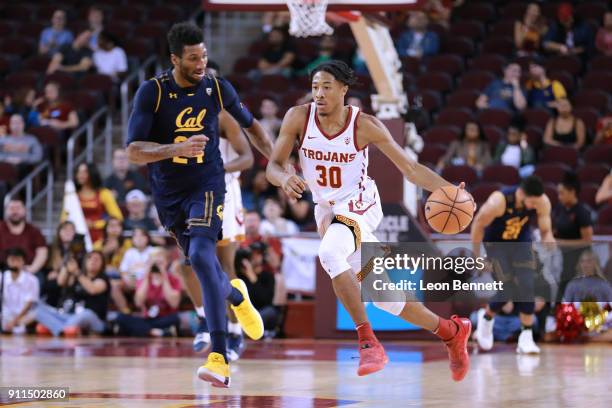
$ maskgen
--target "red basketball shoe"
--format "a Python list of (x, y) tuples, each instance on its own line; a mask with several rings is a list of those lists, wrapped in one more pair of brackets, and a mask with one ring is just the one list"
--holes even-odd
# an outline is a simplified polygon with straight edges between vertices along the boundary
[(458, 330), (453, 338), (445, 342), (447, 347), (450, 361), (450, 367), (452, 374), (453, 381), (461, 381), (466, 375), (469, 369), (470, 363), (469, 356), (467, 350), (467, 342), (471, 333), (471, 323), (469, 319), (459, 317), (454, 315), (449, 319), (458, 325)]
[(383, 369), (388, 362), (388, 358), (381, 343), (376, 340), (362, 340), (359, 343), (360, 360), (357, 372), (358, 376), (363, 376), (374, 373)]

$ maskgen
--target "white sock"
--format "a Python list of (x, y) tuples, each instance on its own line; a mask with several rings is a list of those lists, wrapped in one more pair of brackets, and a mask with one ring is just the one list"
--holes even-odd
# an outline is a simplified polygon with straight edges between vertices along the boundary
[(228, 333), (232, 334), (239, 335), (243, 332), (239, 323), (228, 322)]
[(200, 306), (195, 308), (196, 314), (201, 318), (205, 318), (204, 306)]

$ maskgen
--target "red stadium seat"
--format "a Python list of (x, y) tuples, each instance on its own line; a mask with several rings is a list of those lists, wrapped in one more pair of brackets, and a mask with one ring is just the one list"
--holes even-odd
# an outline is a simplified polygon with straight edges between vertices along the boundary
[(131, 38), (126, 40), (123, 47), (128, 57), (138, 58), (138, 60), (142, 61), (146, 60), (150, 56), (155, 54), (155, 45), (153, 40), (145, 38)]
[(239, 94), (242, 93), (246, 93), (250, 92), (253, 88), (253, 82), (248, 76), (239, 74), (231, 74), (224, 77), (232, 84)]
[(464, 58), (468, 58), (475, 54), (475, 50), (474, 43), (471, 39), (462, 37), (453, 37), (447, 39), (443, 41), (442, 51), (446, 53), (458, 55)]
[(512, 57), (514, 53), (514, 41), (511, 39), (503, 37), (495, 37), (485, 40), (482, 44), (481, 53), (494, 53), (506, 56), (507, 57)]
[(612, 93), (612, 73), (603, 73), (598, 71), (596, 72), (590, 72), (583, 78), (582, 85), (583, 89), (591, 89), (600, 90), (608, 93)]
[(612, 205), (607, 205), (602, 208), (598, 211), (597, 218), (597, 222), (595, 226), (595, 233), (608, 234), (612, 234)]
[(550, 57), (544, 62), (544, 66), (548, 72), (558, 71), (560, 70), (565, 71), (569, 73), (574, 76), (578, 76), (582, 69), (582, 63), (578, 57), (572, 56), (553, 56), (555, 57)]
[(54, 73), (46, 76), (45, 75), (44, 81), (44, 85), (52, 81), (58, 83), (63, 91), (71, 90), (75, 88), (77, 83), (76, 77), (67, 73), (58, 71)]
[(34, 53), (37, 49), (37, 45), (35, 40), (27, 38), (20, 36), (13, 36), (11, 37), (3, 37), (0, 41), (0, 53), (10, 54), (18, 56), (22, 58)]
[(582, 183), (580, 188), (579, 199), (581, 201), (588, 205), (593, 209), (597, 207), (597, 205), (595, 201), (595, 197), (597, 192), (599, 188), (599, 184), (589, 183)]
[(185, 15), (180, 7), (168, 4), (154, 6), (149, 12), (148, 16), (148, 20), (153, 21), (157, 21), (171, 24), (172, 23), (178, 22), (183, 19)]
[(263, 75), (257, 85), (257, 88), (270, 92), (277, 93), (281, 93), (291, 87), (291, 83), (289, 79), (282, 75)]
[(515, 20), (522, 20), (524, 16), (526, 9), (527, 3), (521, 2), (510, 2), (503, 7), (500, 13), (505, 18)]
[(503, 67), (507, 60), (504, 56), (497, 54), (481, 54), (473, 59), (471, 63), (471, 69), (478, 70), (487, 71), (497, 76), (501, 76), (503, 73)]
[(452, 88), (452, 81), (451, 77), (447, 74), (438, 72), (433, 72), (422, 74), (417, 80), (417, 86), (419, 90), (432, 90), (444, 93), (449, 92)]
[(552, 80), (557, 80), (562, 84), (565, 89), (568, 96), (573, 95), (575, 88), (575, 78), (569, 73), (565, 71), (561, 70), (555, 70), (557, 71), (552, 71), (548, 73), (548, 77)]
[(97, 93), (85, 90), (77, 90), (70, 94), (68, 99), (71, 101), (74, 107), (88, 115), (92, 114), (102, 105), (101, 96)]
[(463, 21), (458, 21), (453, 23), (450, 28), (450, 33), (454, 36), (471, 38), (475, 40), (479, 40), (483, 37), (485, 32), (485, 28), (482, 22), (474, 20), (467, 20)]
[(12, 70), (14, 65), (12, 59), (4, 56), (0, 55), (0, 74), (4, 76), (5, 75)]
[(421, 65), (422, 63), (420, 59), (414, 57), (406, 56), (401, 58), (402, 66), (402, 73), (406, 74), (406, 73), (411, 75), (416, 76), (420, 75), (421, 71)]
[(571, 168), (565, 165), (561, 164), (555, 164), (550, 163), (546, 164), (538, 164), (535, 169), (534, 174), (540, 177), (544, 182), (557, 184), (562, 181), (565, 173), (571, 170)]
[(470, 191), (476, 203), (479, 207), (484, 203), (493, 192), (497, 191), (502, 188), (502, 184), (496, 183), (486, 182), (482, 181), (473, 188)]
[(463, 69), (463, 60), (459, 56), (452, 54), (441, 55), (433, 56), (428, 59), (426, 63), (426, 72), (442, 72), (447, 74), (452, 77), (457, 75), (461, 73)]
[(589, 61), (590, 65), (590, 71), (592, 72), (596, 71), (611, 72), (612, 70), (612, 56), (608, 56), (600, 55), (602, 56), (597, 56), (593, 58)]
[(525, 119), (527, 126), (535, 126), (544, 130), (551, 116), (550, 112), (546, 109), (542, 108), (532, 108), (524, 110), (523, 115)]
[(459, 20), (476, 20), (481, 21), (485, 23), (492, 21), (495, 17), (495, 7), (491, 4), (480, 2), (466, 2), (463, 6), (459, 7), (453, 11), (453, 17), (457, 16)]
[(3, 17), (14, 21), (18, 21), (22, 22), (31, 20), (35, 14), (34, 9), (31, 5), (19, 4), (12, 4), (5, 7), (3, 11)]
[(538, 151), (542, 147), (543, 129), (538, 127), (532, 126), (528, 126), (525, 130), (527, 137), (527, 142), (534, 150)]
[[(105, 28), (107, 30), (112, 34), (118, 37), (123, 38), (130, 38), (132, 34), (133, 28), (133, 24), (127, 21), (117, 20), (111, 20), (107, 22), (104, 22)], [(125, 47), (125, 40), (124, 45)]]
[(500, 141), (504, 139), (506, 133), (502, 129), (496, 126), (491, 125), (483, 127), (483, 131), (488, 142), (490, 146), (496, 146)]
[(612, 166), (612, 146), (608, 145), (599, 145), (597, 146), (591, 146), (587, 148), (583, 155), (583, 159), (585, 163), (600, 163), (607, 164)]
[(47, 56), (41, 55), (36, 55), (27, 59), (23, 64), (23, 68), (27, 70), (35, 71), (40, 73), (44, 73), (47, 69), (51, 58)]
[(594, 133), (596, 128), (599, 117), (598, 111), (592, 108), (575, 108), (574, 111), (575, 116), (583, 120), (588, 132), (592, 134)]
[(502, 109), (486, 109), (479, 112), (478, 117), (478, 122), (483, 126), (488, 126), (490, 125), (499, 127), (503, 129), (507, 128), (510, 123), (512, 119), (512, 115), (509, 111)]
[(520, 177), (518, 171), (515, 167), (497, 164), (487, 166), (484, 170), (480, 179), (484, 182), (500, 183), (504, 185), (517, 185), (520, 181)]
[(580, 167), (577, 173), (579, 179), (581, 183), (592, 183), (601, 184), (610, 171), (610, 167), (604, 164), (598, 163), (587, 163)]
[(496, 78), (492, 73), (485, 71), (469, 71), (464, 73), (459, 83), (458, 88), (464, 90), (468, 89), (475, 90), (481, 92)]
[(454, 184), (457, 184), (461, 182), (465, 182), (467, 186), (475, 184), (478, 180), (478, 176), (476, 170), (470, 166), (464, 165), (452, 166), (454, 165), (449, 165), (443, 169), (441, 174), (443, 178)]
[(139, 25), (138, 25), (134, 31), (134, 35), (138, 37), (153, 39), (159, 41), (165, 38), (165, 35), (167, 31), (167, 27), (164, 23), (157, 21), (148, 21)]
[(459, 127), (462, 130), (464, 126), (467, 121), (473, 120), (473, 115), (469, 110), (465, 109), (450, 108), (446, 108), (441, 111), (436, 119), (436, 125), (446, 125)]
[(556, 183), (552, 183), (548, 182), (550, 183), (545, 183), (544, 187), (544, 191), (545, 195), (549, 198), (553, 209), (558, 203), (558, 194), (557, 185)]
[(494, 24), (492, 29), (490, 33), (490, 37), (499, 38), (504, 38), (513, 39), (514, 33), (515, 19), (508, 19), (507, 16), (503, 16), (507, 18)]
[(442, 105), (441, 97), (437, 92), (429, 90), (421, 90), (423, 91), (409, 92), (408, 95), (408, 102), (410, 107), (422, 106), (426, 111), (430, 113), (438, 111)]
[(423, 150), (419, 153), (418, 157), (420, 163), (427, 165), (432, 168), (436, 166), (438, 162), (444, 155), (446, 151), (446, 146), (437, 144), (429, 144), (429, 143), (424, 146)]
[(610, 106), (610, 97), (608, 93), (598, 90), (585, 89), (580, 91), (575, 95), (574, 99), (574, 103), (577, 108), (592, 108), (597, 110), (600, 112), (607, 112)]
[(58, 145), (62, 142), (62, 138), (60, 133), (52, 128), (44, 126), (46, 127), (30, 127), (27, 132), (37, 137), (41, 144), (52, 147)]
[(575, 148), (571, 147), (563, 146), (546, 146), (541, 154), (540, 159), (540, 163), (557, 163), (567, 165), (572, 168), (576, 168), (578, 163), (578, 152)]
[(247, 73), (252, 70), (257, 68), (259, 59), (258, 57), (240, 57), (235, 61), (233, 68), (233, 73)]
[(584, 1), (577, 4), (575, 11), (576, 15), (580, 17), (585, 20), (593, 20), (600, 21), (603, 15), (609, 10), (605, 2), (597, 1)]
[(97, 92), (103, 93), (108, 96), (112, 91), (113, 87), (113, 83), (111, 77), (101, 74), (87, 74), (81, 78), (79, 84), (81, 89)]
[(3, 182), (11, 183), (16, 181), (18, 176), (18, 172), (16, 166), (12, 164), (3, 162), (0, 162), (0, 181), (5, 181)]
[(433, 126), (426, 131), (423, 136), (426, 145), (433, 144), (440, 144), (448, 146), (454, 141), (459, 140), (461, 129), (457, 127), (453, 126)]
[(5, 78), (5, 83), (10, 84), (11, 88), (15, 89), (22, 88), (37, 88), (40, 77), (39, 73), (32, 71), (20, 71), (12, 73)]
[(0, 38), (8, 37), (9, 36), (13, 35), (13, 34), (15, 30), (15, 25), (13, 21), (0, 20)]
[(143, 6), (126, 4), (119, 7), (113, 8), (112, 15), (112, 20), (127, 21), (125, 22), (137, 23), (145, 20), (146, 14), (146, 8)]
[(18, 30), (19, 34), (29, 38), (33, 38), (38, 39), (45, 26), (44, 24), (37, 22), (28, 22), (20, 25)]
[(446, 107), (457, 108), (465, 108), (471, 110), (475, 110), (475, 102), (480, 93), (474, 90), (467, 89), (465, 90), (458, 90), (450, 94), (447, 98)]

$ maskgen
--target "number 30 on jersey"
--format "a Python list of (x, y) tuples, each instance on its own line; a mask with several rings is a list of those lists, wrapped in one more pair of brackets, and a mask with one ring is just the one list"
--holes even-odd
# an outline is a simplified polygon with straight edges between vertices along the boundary
[(341, 175), (341, 168), (337, 166), (333, 166), (327, 167), (323, 165), (318, 165), (314, 168), (319, 172), (319, 177), (317, 180), (318, 184), (323, 187), (339, 188), (342, 186)]

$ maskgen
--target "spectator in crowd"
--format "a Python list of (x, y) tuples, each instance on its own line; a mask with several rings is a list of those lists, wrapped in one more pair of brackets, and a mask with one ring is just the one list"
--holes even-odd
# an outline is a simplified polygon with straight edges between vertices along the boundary
[(256, 212), (250, 211), (246, 213), (244, 221), (245, 229), (245, 238), (240, 247), (247, 248), (256, 243), (263, 243), (267, 248), (271, 248), (279, 258), (282, 257), (282, 247), (280, 242), (277, 238), (269, 236), (261, 236), (261, 216)]
[(37, 99), (34, 103), (39, 113), (39, 122), (41, 126), (48, 126), (58, 131), (71, 130), (76, 128), (79, 124), (79, 120), (77, 112), (71, 104), (61, 99), (61, 88), (59, 83), (51, 81), (45, 85), (44, 92), (44, 97)]
[(556, 101), (567, 98), (567, 94), (563, 85), (558, 80), (549, 80), (546, 70), (542, 64), (536, 60), (532, 60), (529, 65), (529, 73), (530, 77), (526, 84), (528, 106), (532, 108), (544, 108), (552, 110), (555, 106)]
[(446, 165), (468, 165), (474, 167), (478, 172), (491, 163), (490, 148), (484, 134), (483, 130), (477, 122), (473, 121), (468, 121), (465, 125), (459, 141), (452, 142), (444, 156), (440, 160), (437, 167), (440, 172)]
[(12, 95), (9, 94), (5, 95), (4, 106), (5, 104), (5, 112), (10, 122), (10, 116), (14, 114), (19, 114), (25, 119), (25, 127), (38, 126), (40, 125), (39, 120), (39, 113), (34, 105), (36, 93), (34, 89), (25, 87), (21, 87), (15, 91)]
[(101, 178), (97, 168), (94, 164), (81, 163), (77, 168), (74, 177), (76, 188), (85, 219), (88, 227), (92, 242), (95, 242), (102, 238), (105, 224), (108, 217), (114, 217), (123, 221), (123, 215), (117, 204), (111, 191), (102, 187)]
[(39, 272), (47, 262), (48, 250), (45, 240), (40, 230), (35, 226), (26, 221), (26, 210), (24, 202), (20, 198), (12, 197), (8, 202), (5, 208), (5, 221), (0, 221), (0, 265), (4, 264), (6, 260), (4, 253), (8, 248), (19, 248), (25, 252), (25, 258), (26, 266), (23, 268), (28, 272), (35, 274)]
[(612, 145), (612, 115), (606, 115), (598, 120), (596, 131), (596, 136), (593, 144), (601, 144)]
[(336, 59), (335, 54), (337, 43), (335, 37), (329, 35), (325, 35), (320, 41), (318, 45), (318, 53), (313, 60), (309, 61), (303, 69), (299, 71), (298, 75), (307, 75), (317, 66), (321, 63), (327, 61), (331, 59)]
[(528, 3), (523, 19), (515, 22), (514, 31), (514, 39), (517, 55), (524, 56), (537, 54), (540, 50), (542, 38), (545, 34), (547, 30), (547, 25), (545, 19), (541, 14), (540, 6), (536, 3)]
[(128, 214), (124, 222), (125, 230), (129, 231), (137, 228), (141, 228), (150, 231), (155, 231), (157, 228), (154, 222), (147, 214), (148, 198), (141, 190), (133, 189), (126, 196), (127, 210)]
[(282, 213), (283, 211), (281, 206), (277, 199), (273, 198), (269, 198), (265, 200), (263, 211), (263, 214), (265, 218), (261, 223), (260, 228), (260, 232), (262, 235), (281, 236), (289, 236), (299, 234), (299, 228), (294, 222), (282, 217)]
[(408, 56), (416, 58), (420, 58), (438, 54), (440, 45), (439, 39), (436, 32), (427, 30), (428, 22), (428, 17), (423, 11), (415, 11), (410, 14), (408, 21), (408, 29), (402, 33), (397, 41), (396, 47), (400, 57), (404, 57)]
[(93, 249), (102, 252), (105, 258), (106, 266), (106, 273), (109, 278), (114, 279), (119, 279), (120, 277), (119, 269), (124, 256), (128, 249), (132, 247), (131, 239), (124, 237), (123, 232), (123, 224), (121, 220), (111, 217), (106, 222), (104, 229), (102, 238), (94, 243)]
[(427, 14), (430, 23), (434, 24), (438, 24), (446, 28), (450, 28), (449, 27), (453, 7), (458, 7), (463, 4), (464, 0), (426, 0), (423, 5), (423, 9)]
[(558, 186), (558, 196), (559, 202), (557, 206), (553, 209), (551, 218), (552, 222), (554, 236), (560, 248), (563, 258), (563, 265), (559, 287), (559, 295), (563, 294), (568, 281), (575, 275), (577, 262), (582, 252), (589, 247), (592, 241), (593, 231), (591, 216), (589, 209), (579, 200), (580, 184), (576, 175), (569, 172), (565, 174), (562, 182)]
[[(275, 277), (275, 273), (267, 269), (267, 267), (264, 257), (265, 247), (261, 244), (257, 244), (249, 250), (244, 248), (239, 249), (235, 258), (235, 268), (238, 277), (244, 281), (248, 289), (249, 295), (252, 302), (259, 312), (264, 323), (264, 327), (266, 331), (273, 331), (277, 329), (280, 323), (280, 309), (274, 303), (276, 287)], [(274, 253), (274, 251), (267, 251), (267, 253)]]
[(75, 225), (70, 221), (64, 221), (58, 225), (55, 238), (50, 248), (49, 259), (47, 265), (47, 273), (43, 280), (42, 288), (43, 300), (50, 306), (57, 307), (61, 295), (61, 291), (57, 281), (61, 268), (70, 258), (74, 258), (78, 264), (82, 263), (86, 252), (83, 236), (76, 233)]
[(584, 56), (589, 54), (594, 43), (593, 36), (590, 27), (575, 16), (573, 6), (569, 3), (563, 3), (559, 5), (557, 12), (557, 20), (553, 23), (545, 36), (543, 41), (544, 49), (552, 54), (561, 55), (575, 55)]
[(10, 120), (9, 125), (10, 135), (0, 139), (0, 162), (5, 162), (15, 164), (31, 165), (41, 161), (43, 154), (42, 146), (36, 137), (25, 133), (25, 123), (23, 117), (19, 114), (12, 114)]
[(8, 135), (9, 127), (10, 115), (6, 112), (4, 100), (0, 100), (0, 137), (4, 137), (4, 136)]
[(25, 270), (25, 252), (19, 248), (12, 248), (6, 251), (7, 265), (8, 270), (3, 272), (2, 281), (2, 331), (17, 334), (22, 334), (26, 332), (26, 326), (35, 321), (35, 315), (31, 308), (39, 300), (39, 283), (37, 278), (33, 275)]
[(114, 82), (118, 83), (126, 73), (128, 69), (127, 57), (124, 50), (118, 46), (118, 42), (116, 38), (106, 30), (103, 30), (98, 36), (98, 47), (93, 54), (93, 62), (98, 72), (98, 73), (106, 75), (112, 78)]
[(70, 257), (60, 270), (57, 282), (62, 289), (62, 296), (59, 309), (54, 308), (44, 302), (39, 302), (36, 309), (36, 318), (39, 323), (36, 330), (40, 334), (52, 334), (57, 337), (62, 333), (66, 336), (80, 336), (82, 329), (101, 334), (105, 329), (105, 322), (108, 306), (109, 281), (104, 272), (105, 268), (104, 255), (98, 251), (91, 251), (85, 256), (83, 269), (74, 258)]
[(276, 195), (276, 189), (267, 180), (264, 169), (257, 168), (243, 173), (244, 179), (244, 183), (241, 190), (242, 194), (244, 208), (248, 210), (252, 210), (260, 212), (262, 210), (265, 199)]
[(603, 55), (608, 56), (612, 56), (612, 11), (609, 11), (604, 14), (603, 18), (603, 22), (602, 26), (598, 30), (596, 36), (595, 44), (598, 51)]
[(535, 160), (535, 153), (531, 146), (528, 144), (526, 135), (523, 131), (523, 122), (516, 119), (509, 125), (505, 140), (497, 144), (493, 160), (496, 163), (517, 168), (521, 177), (526, 177), (532, 174), (534, 170)]
[(519, 64), (515, 63), (509, 63), (504, 68), (504, 75), (502, 79), (496, 79), (488, 85), (483, 94), (478, 97), (476, 101), (476, 106), (480, 109), (494, 108), (499, 109), (505, 109), (513, 112), (520, 111), (526, 108), (527, 104), (525, 93), (520, 84), (521, 74), (521, 68)]
[(72, 43), (74, 38), (72, 33), (67, 29), (65, 28), (67, 19), (65, 11), (57, 9), (53, 14), (51, 20), (51, 26), (44, 29), (41, 33), (39, 43), (39, 52), (40, 54), (52, 56), (64, 45)]
[(288, 77), (291, 73), (291, 69), (296, 57), (295, 49), (291, 41), (287, 39), (285, 32), (279, 28), (274, 28), (267, 34), (267, 45), (265, 50), (258, 63), (258, 68), (250, 75), (256, 78), (262, 75), (280, 74)]
[(606, 203), (612, 205), (612, 170), (604, 179), (595, 196), (595, 201), (597, 205), (602, 206), (606, 204)]
[[(120, 314), (116, 321), (119, 327), (119, 333), (123, 335), (144, 337), (148, 336), (159, 337), (170, 334), (176, 334), (176, 329), (180, 323), (178, 312), (178, 308), (181, 298), (181, 284), (179, 279), (168, 270), (168, 255), (166, 250), (162, 248), (156, 248), (151, 257), (151, 264), (143, 276), (136, 284), (136, 289), (134, 299), (134, 304), (141, 312), (137, 315)], [(171, 332), (174, 327), (174, 333)]]
[(572, 105), (568, 99), (562, 99), (556, 102), (557, 116), (549, 120), (544, 133), (543, 140), (545, 144), (553, 146), (571, 146), (577, 149), (581, 149), (584, 145), (586, 140), (586, 128), (584, 122), (573, 114), (572, 109)]
[(281, 11), (279, 12), (267, 12), (263, 13), (262, 20), (262, 31), (265, 33), (269, 33), (275, 28), (282, 28), (280, 29), (288, 28), (291, 19), (289, 11)]
[(278, 118), (278, 112), (279, 110), (277, 101), (271, 98), (267, 97), (262, 99), (260, 109), (261, 118), (259, 121), (266, 130), (273, 138), (277, 137), (280, 129), (281, 123), (281, 119)]
[(276, 198), (283, 209), (284, 217), (296, 223), (301, 230), (307, 230), (314, 225), (314, 217), (313, 213), (314, 207), (312, 203), (312, 197), (310, 192), (308, 191), (303, 192), (302, 197), (298, 200), (289, 200), (287, 195), (279, 189)]
[(77, 75), (87, 73), (93, 67), (92, 53), (88, 46), (89, 39), (91, 34), (87, 30), (78, 35), (71, 44), (64, 44), (53, 56), (47, 69), (47, 76), (57, 71), (69, 73)]
[(137, 171), (130, 169), (130, 164), (125, 149), (120, 148), (113, 151), (112, 172), (104, 181), (104, 186), (112, 191), (117, 202), (121, 205), (125, 204), (126, 193), (131, 190), (136, 189), (146, 192), (148, 192), (147, 183), (143, 176)]
[(119, 267), (120, 279), (113, 279), (111, 282), (111, 295), (114, 302), (118, 309), (124, 313), (129, 314), (129, 308), (125, 293), (132, 293), (136, 286), (137, 281), (143, 278), (147, 272), (150, 265), (154, 249), (150, 244), (151, 240), (147, 230), (141, 228), (137, 228), (133, 230), (132, 243), (132, 247), (127, 250), (124, 255)]
[(585, 301), (608, 302), (612, 299), (612, 286), (608, 280), (603, 275), (598, 257), (590, 248), (581, 253), (575, 270), (576, 272), (575, 278), (568, 283), (563, 294), (563, 302), (581, 302)]
[(104, 12), (100, 6), (93, 5), (89, 8), (88, 15), (88, 30), (91, 34), (88, 45), (90, 49), (94, 52), (98, 49), (98, 37), (104, 28)]

